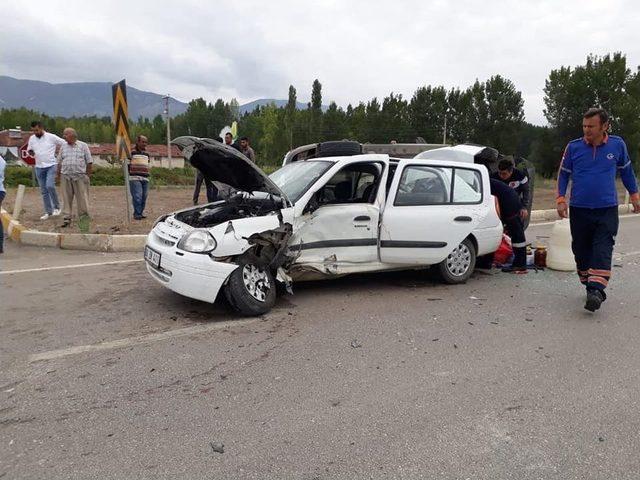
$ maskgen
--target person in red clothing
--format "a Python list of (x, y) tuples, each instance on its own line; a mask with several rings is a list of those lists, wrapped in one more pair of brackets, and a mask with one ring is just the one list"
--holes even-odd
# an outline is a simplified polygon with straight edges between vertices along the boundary
[[(640, 200), (637, 183), (625, 142), (621, 137), (608, 134), (609, 126), (609, 116), (605, 110), (598, 108), (591, 108), (583, 116), (583, 137), (569, 142), (564, 152), (558, 176), (557, 211), (561, 219), (570, 215), (570, 223), (572, 238), (572, 247), (580, 281), (586, 288), (587, 294), (585, 309), (593, 312), (598, 309), (606, 298), (605, 290), (611, 276), (611, 268), (613, 249), (618, 229), (618, 198), (616, 186), (616, 177), (618, 173), (630, 194), (635, 214), (640, 212)], [(570, 200), (568, 204), (565, 196), (570, 179), (572, 184)]]

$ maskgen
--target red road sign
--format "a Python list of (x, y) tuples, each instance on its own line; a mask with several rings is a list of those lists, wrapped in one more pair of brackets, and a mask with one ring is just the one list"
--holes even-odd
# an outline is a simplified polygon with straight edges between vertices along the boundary
[(28, 152), (28, 143), (23, 144), (20, 148), (19, 146), (19, 151), (20, 159), (26, 163), (31, 166), (34, 166), (36, 162), (35, 161), (35, 157), (31, 156)]

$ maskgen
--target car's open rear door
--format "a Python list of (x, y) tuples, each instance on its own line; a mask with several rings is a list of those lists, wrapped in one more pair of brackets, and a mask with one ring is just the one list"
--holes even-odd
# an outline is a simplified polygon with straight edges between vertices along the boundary
[(489, 191), (488, 171), (484, 167), (467, 163), (430, 160), (409, 159), (400, 161), (392, 183), (382, 215), (379, 238), (380, 261), (387, 263), (426, 265), (439, 263), (475, 229), (486, 215), (493, 200)]

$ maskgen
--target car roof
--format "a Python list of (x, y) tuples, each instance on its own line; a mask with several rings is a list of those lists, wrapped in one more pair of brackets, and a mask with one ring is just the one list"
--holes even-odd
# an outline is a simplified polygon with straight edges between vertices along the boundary
[(342, 156), (322, 157), (318, 157), (309, 159), (301, 160), (304, 162), (322, 161), (326, 161), (336, 163), (349, 161), (349, 163), (356, 161), (377, 161), (388, 162), (390, 159), (388, 155), (384, 154), (362, 154), (358, 155)]

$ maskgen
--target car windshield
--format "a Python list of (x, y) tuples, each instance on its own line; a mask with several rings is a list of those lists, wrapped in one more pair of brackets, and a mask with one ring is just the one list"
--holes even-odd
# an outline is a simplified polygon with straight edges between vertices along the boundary
[(325, 161), (301, 161), (288, 164), (270, 175), (271, 180), (283, 191), (291, 202), (295, 204), (304, 194), (333, 164), (333, 162)]

